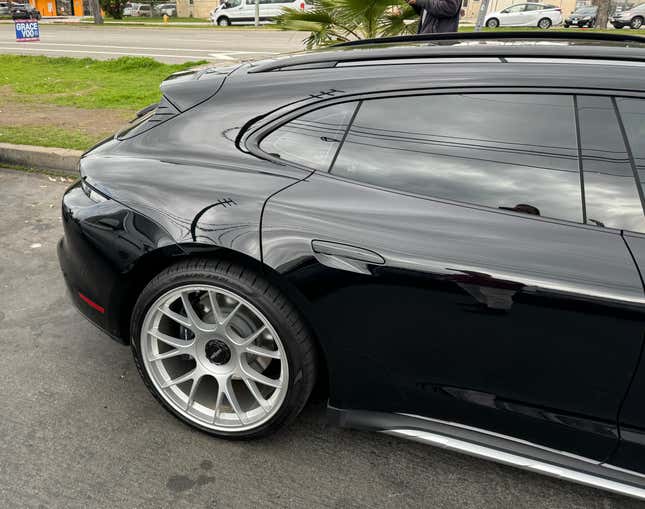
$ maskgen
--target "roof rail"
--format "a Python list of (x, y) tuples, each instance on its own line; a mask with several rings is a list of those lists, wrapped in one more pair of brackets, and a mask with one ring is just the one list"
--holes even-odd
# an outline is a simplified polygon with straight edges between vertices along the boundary
[(526, 39), (535, 39), (581, 40), (613, 42), (633, 42), (645, 45), (645, 37), (620, 33), (616, 34), (578, 31), (574, 32), (550, 31), (539, 31), (463, 32), (422, 34), (358, 40), (340, 43), (330, 47), (343, 47), (414, 42), (433, 42), (465, 40)]

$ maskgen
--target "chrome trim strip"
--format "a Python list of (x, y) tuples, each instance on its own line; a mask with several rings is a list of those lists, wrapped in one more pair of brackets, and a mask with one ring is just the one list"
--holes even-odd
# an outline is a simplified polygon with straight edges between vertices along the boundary
[(587, 463), (598, 466), (602, 466), (600, 462), (588, 458), (564, 451), (554, 449), (531, 442), (524, 440), (483, 429), (469, 426), (458, 423), (440, 420), (412, 414), (400, 413), (399, 415), (427, 421), (449, 426), (490, 436), (523, 445), (539, 449), (547, 452), (556, 454)]
[(607, 463), (600, 463), (599, 466), (627, 474), (639, 477), (645, 479), (645, 474), (641, 473), (631, 470), (626, 469)]
[(484, 446), (434, 433), (423, 431), (407, 429), (395, 429), (381, 431), (386, 434), (405, 438), (482, 458), (491, 460), (512, 466), (597, 488), (645, 500), (645, 489), (611, 480), (568, 468), (559, 466)]

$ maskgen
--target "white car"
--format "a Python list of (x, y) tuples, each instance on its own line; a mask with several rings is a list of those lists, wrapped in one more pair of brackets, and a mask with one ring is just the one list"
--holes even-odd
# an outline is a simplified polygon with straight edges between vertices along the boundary
[[(255, 0), (227, 0), (210, 13), (210, 19), (212, 23), (222, 26), (229, 26), (233, 23), (253, 23), (255, 20), (255, 13), (256, 5)], [(282, 13), (283, 8), (289, 7), (303, 10), (307, 10), (313, 8), (313, 0), (294, 0), (290, 1), (278, 0), (259, 0), (259, 18), (261, 22), (269, 22), (273, 20)]]
[(133, 14), (133, 10), (141, 4), (135, 3), (126, 3), (123, 10), (123, 16), (125, 17), (132, 16)]
[(534, 3), (522, 3), (513, 5), (500, 11), (488, 14), (485, 19), (485, 25), (490, 28), (495, 28), (501, 26), (525, 26), (538, 27), (543, 29), (547, 29), (554, 25), (560, 25), (563, 20), (561, 8), (553, 5)]

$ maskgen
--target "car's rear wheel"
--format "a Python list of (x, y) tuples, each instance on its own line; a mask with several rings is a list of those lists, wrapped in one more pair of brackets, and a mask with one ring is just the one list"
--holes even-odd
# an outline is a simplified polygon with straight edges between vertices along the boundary
[(495, 28), (499, 27), (499, 20), (495, 18), (492, 18), (488, 20), (487, 19), (486, 26), (489, 28)]
[(632, 19), (630, 24), (630, 28), (635, 29), (639, 29), (642, 27), (644, 22), (644, 18), (639, 16), (637, 16)]
[(220, 26), (224, 26), (224, 27), (232, 25), (231, 24), (231, 22), (229, 18), (225, 16), (220, 16), (222, 17), (218, 18), (217, 23)]
[(265, 279), (261, 273), (241, 264), (224, 261), (198, 260), (178, 264), (162, 272), (146, 286), (135, 306), (132, 322), (131, 339), (134, 357), (141, 376), (149, 389), (165, 408), (188, 424), (217, 436), (231, 438), (252, 438), (272, 433), (296, 417), (308, 399), (314, 384), (316, 368), (314, 343), (295, 309), (281, 292)]
[(552, 26), (552, 22), (551, 19), (547, 18), (543, 18), (538, 21), (537, 27), (541, 29), (548, 29)]

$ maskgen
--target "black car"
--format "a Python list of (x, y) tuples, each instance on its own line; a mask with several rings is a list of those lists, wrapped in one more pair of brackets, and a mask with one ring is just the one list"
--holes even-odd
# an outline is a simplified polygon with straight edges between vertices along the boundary
[(63, 196), (64, 233), (58, 256), (73, 300), (84, 315), (118, 341), (130, 345), (145, 385), (165, 408), (184, 422), (218, 437), (251, 438), (269, 434), (296, 418), (315, 386), (328, 391), (330, 419), (342, 426), (370, 429), (463, 452), (645, 499), (645, 362), (642, 358), (645, 326), (645, 223), (642, 181), (645, 177), (645, 40), (632, 36), (549, 33), (489, 33), (405, 37), (343, 44), (324, 50), (230, 67), (212, 67), (175, 74), (162, 84), (163, 99), (126, 129), (87, 152), (80, 162), (81, 178)]
[(30, 4), (21, 4), (11, 3), (11, 13), (12, 19), (16, 20), (25, 19), (34, 19), (41, 20), (41, 13), (35, 7)]
[(591, 28), (595, 26), (597, 14), (598, 6), (586, 6), (575, 10), (571, 15), (565, 18), (563, 23), (565, 28), (569, 28), (570, 26), (587, 27)]

